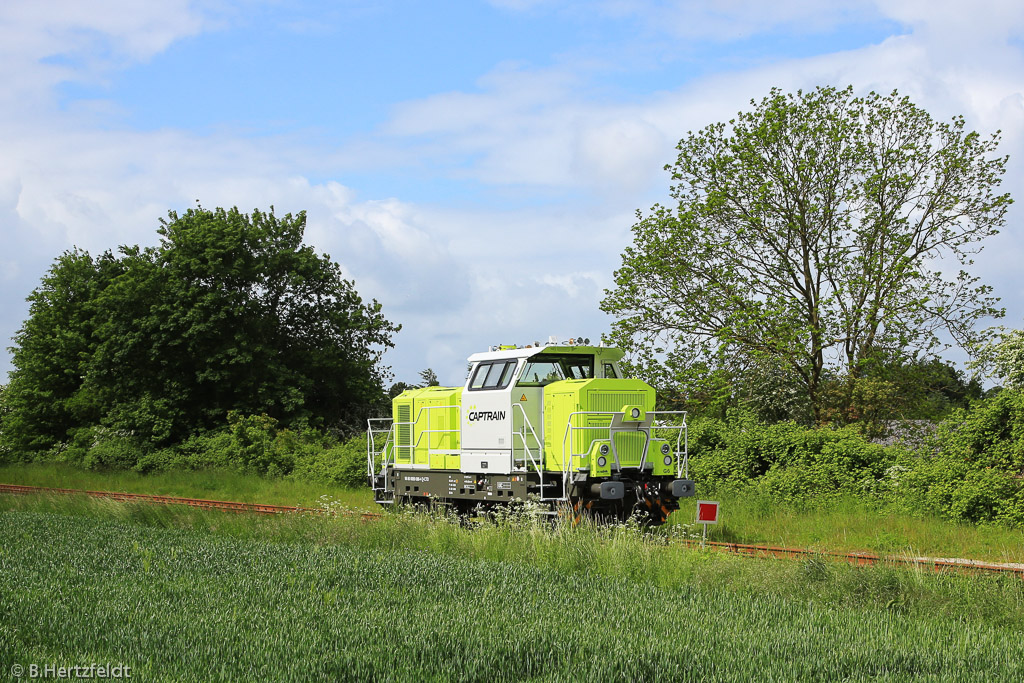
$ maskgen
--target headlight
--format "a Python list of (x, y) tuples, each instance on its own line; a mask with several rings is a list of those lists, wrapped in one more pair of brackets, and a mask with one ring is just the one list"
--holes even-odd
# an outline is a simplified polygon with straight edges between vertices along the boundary
[(631, 410), (631, 414), (632, 418), (637, 419), (640, 417), (640, 411), (638, 408), (634, 408)]
[(599, 468), (602, 468), (606, 466), (607, 462), (607, 458), (603, 456), (599, 456), (597, 460), (597, 464)]
[(666, 466), (670, 466), (672, 461), (672, 460), (671, 456), (666, 455), (664, 458), (664, 463)]
[(603, 455), (607, 455), (609, 452), (609, 446), (606, 444), (602, 444), (599, 449), (600, 453)]
[(670, 451), (670, 447), (668, 443), (663, 443), (660, 450), (662, 454), (667, 455)]

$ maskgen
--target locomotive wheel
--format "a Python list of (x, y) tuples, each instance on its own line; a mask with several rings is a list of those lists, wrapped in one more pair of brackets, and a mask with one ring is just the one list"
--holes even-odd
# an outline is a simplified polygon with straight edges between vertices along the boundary
[(476, 504), (472, 501), (455, 499), (448, 502), (448, 510), (457, 520), (461, 527), (473, 527), (472, 521), (476, 514)]
[(677, 507), (659, 496), (652, 497), (643, 497), (638, 500), (634, 507), (634, 512), (639, 511), (642, 516), (641, 524), (645, 526), (659, 526), (665, 523), (670, 515)]
[(430, 513), (434, 505), (434, 501), (427, 499), (405, 495), (395, 497), (396, 506), (394, 510), (402, 509), (419, 513)]
[(571, 498), (567, 503), (561, 503), (557, 504), (557, 516), (560, 523), (567, 523), (574, 527), (580, 526), (584, 519), (593, 515), (594, 500), (584, 502), (581, 498)]

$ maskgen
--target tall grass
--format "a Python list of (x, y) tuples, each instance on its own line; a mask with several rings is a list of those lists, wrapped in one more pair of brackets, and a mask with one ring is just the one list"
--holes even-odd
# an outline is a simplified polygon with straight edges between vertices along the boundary
[(1013, 577), (942, 575), (901, 567), (854, 567), (816, 557), (803, 561), (768, 561), (701, 552), (674, 542), (672, 537), (688, 533), (678, 526), (651, 533), (630, 526), (555, 525), (526, 513), (509, 515), (490, 522), (478, 521), (467, 527), (460, 520), (404, 510), (370, 522), (357, 517), (284, 514), (269, 517), (81, 498), (0, 496), (0, 510), (75, 516), (102, 523), (112, 521), (163, 529), (181, 529), (250, 541), (322, 546), (340, 546), (369, 551), (419, 552), (506, 564), (524, 564), (561, 577), (584, 574), (663, 588), (680, 589), (702, 584), (748, 595), (770, 594), (837, 607), (894, 608), (919, 615), (977, 619), (1024, 628), (1024, 581)]
[[(272, 519), (91, 501), (55, 501), (46, 504), (76, 515), (30, 510), (24, 499), (0, 515), (0, 670), (35, 664), (77, 665), (98, 661), (130, 665), (135, 680), (399, 680), (513, 681), (528, 680), (1019, 680), (1024, 674), (1020, 632), (1021, 583), (984, 578), (938, 577), (884, 568), (849, 568), (820, 563), (770, 563), (685, 551), (629, 529), (551, 528), (515, 519), (471, 531), (442, 519), (397, 514), (380, 523), (287, 515)], [(955, 594), (964, 596), (964, 605), (935, 609)]]
[[(749, 492), (721, 495), (721, 524), (709, 527), (709, 540), (749, 543), (765, 543), (824, 550), (861, 551), (908, 556), (961, 557), (997, 562), (1024, 562), (1024, 530), (992, 524), (974, 525), (927, 516), (917, 517), (880, 511), (876, 505), (847, 497), (824, 509), (803, 509), (777, 502), (767, 495)], [(315, 506), (325, 496), (350, 509), (379, 511), (368, 489), (352, 489), (286, 478), (272, 478), (228, 470), (176, 471), (142, 474), (129, 471), (102, 472), (82, 470), (61, 462), (0, 466), (0, 482), (62, 488), (106, 490), (287, 505)], [(670, 526), (685, 526), (695, 519), (695, 501), (683, 499), (680, 509), (670, 517)]]

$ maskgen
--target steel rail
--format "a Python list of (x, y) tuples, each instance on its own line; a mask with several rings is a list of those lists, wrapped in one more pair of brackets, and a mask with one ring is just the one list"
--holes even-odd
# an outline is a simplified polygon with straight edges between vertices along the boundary
[[(287, 506), (257, 503), (251, 503), (133, 493), (71, 489), (5, 484), (0, 484), (0, 493), (27, 495), (47, 494), (52, 495), (82, 495), (96, 498), (114, 500), (120, 502), (140, 502), (153, 504), (182, 505), (198, 508), (264, 514), (303, 513), (308, 514), (323, 514), (328, 511), (323, 508), (296, 506)], [(378, 518), (383, 515), (377, 513), (346, 512), (346, 514), (359, 515), (364, 518)]]
[[(791, 559), (802, 559), (814, 557), (821, 557), (854, 565), (866, 566), (875, 565), (893, 565), (937, 572), (992, 573), (998, 574), (1015, 575), (1024, 579), (1024, 564), (1010, 563), (993, 563), (961, 558), (945, 558), (917, 557), (893, 555), (879, 555), (863, 552), (845, 552), (726, 542), (714, 542), (708, 541), (703, 544), (711, 550), (750, 557)], [(683, 539), (682, 543), (691, 547), (701, 547), (701, 540)]]
[[(702, 544), (710, 550), (743, 556), (765, 558), (800, 559), (821, 557), (856, 565), (892, 565), (929, 571), (1013, 575), (1024, 579), (1024, 564), (1008, 563), (993, 563), (961, 558), (940, 558), (876, 555), (872, 553), (827, 551), (779, 546), (709, 541)], [(0, 484), (0, 494), (29, 495), (77, 495), (123, 502), (136, 502), (171, 505), (185, 505), (197, 508), (263, 514), (301, 513), (306, 514), (326, 514), (328, 510), (321, 508), (250, 503), (132, 493), (70, 489), (7, 484)], [(357, 516), (366, 520), (383, 518), (382, 513), (343, 511), (346, 516)], [(680, 538), (679, 542), (689, 547), (702, 547), (701, 540)]]

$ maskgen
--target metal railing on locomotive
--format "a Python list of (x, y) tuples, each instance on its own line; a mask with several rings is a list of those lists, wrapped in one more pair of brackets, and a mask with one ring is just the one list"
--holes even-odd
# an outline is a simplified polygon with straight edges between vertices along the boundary
[[(441, 455), (457, 455), (461, 453), (460, 449), (443, 449), (431, 447), (429, 435), (439, 433), (459, 434), (461, 429), (431, 429), (431, 411), (456, 409), (457, 413), (456, 424), (461, 424), (461, 405), (449, 405), (445, 406), (422, 406), (413, 420), (396, 422), (391, 418), (368, 418), (368, 474), (374, 491), (392, 492), (387, 477), (383, 477), (383, 486), (376, 486), (376, 473), (385, 474), (389, 465), (394, 466), (401, 451), (408, 450), (410, 461), (407, 466), (411, 469), (430, 469), (430, 456)], [(415, 443), (402, 444), (396, 435), (399, 427), (408, 426), (412, 434), (422, 415), (426, 411), (427, 428), (419, 432)], [(425, 435), (427, 436), (427, 464), (421, 465), (415, 463), (415, 453)], [(384, 434), (388, 433), (382, 448), (378, 451), (375, 446), (375, 435)], [(373, 428), (373, 422), (390, 422), (390, 427), (386, 430)], [(381, 459), (381, 465), (378, 471), (376, 462), (378, 455)], [(389, 457), (388, 444), (392, 446)]]
[[(388, 445), (392, 446), (390, 452), (393, 457), (395, 452), (394, 443), (394, 429), (393, 418), (371, 418), (367, 420), (368, 425), (367, 434), (367, 474), (373, 491), (387, 491), (387, 477), (382, 477), (384, 482), (383, 486), (377, 486), (377, 474), (386, 474), (387, 466), (393, 463), (393, 458), (388, 457)], [(379, 452), (376, 448), (376, 436), (387, 434)], [(387, 429), (379, 428), (374, 429), (374, 423), (389, 423)], [(376, 464), (379, 455), (382, 461), (380, 471), (377, 471)]]
[[(391, 494), (393, 499), (394, 491), (389, 485), (387, 476), (382, 476), (383, 484), (377, 485), (377, 474), (386, 475), (388, 466), (394, 467), (396, 460), (402, 451), (408, 451), (410, 461), (407, 466), (411, 469), (430, 469), (430, 456), (447, 455), (457, 455), (462, 452), (457, 449), (434, 449), (430, 445), (429, 435), (441, 433), (459, 433), (460, 429), (430, 429), (430, 412), (456, 409), (458, 413), (457, 424), (462, 424), (462, 405), (425, 405), (416, 413), (416, 418), (407, 422), (395, 422), (393, 418), (371, 418), (367, 420), (367, 474), (373, 490)], [(399, 427), (409, 427), (411, 435), (425, 410), (427, 415), (427, 428), (420, 431), (415, 443), (402, 443), (396, 435)], [(424, 435), (427, 435), (427, 464), (423, 465), (416, 465), (416, 452)], [(377, 448), (376, 435), (387, 434), (379, 451)], [(391, 423), (387, 429), (374, 429), (374, 423)], [(380, 468), (376, 465), (379, 457), (381, 461)], [(388, 444), (392, 448), (388, 452)]]
[[(562, 443), (563, 471), (563, 497), (549, 499), (568, 501), (571, 484), (571, 474), (575, 471), (572, 465), (574, 459), (578, 457), (582, 465), (582, 459), (588, 456), (595, 442), (606, 440), (600, 436), (591, 439), (584, 452), (576, 453), (570, 449), (567, 455), (566, 442), (572, 443), (571, 435), (577, 430), (598, 431), (606, 430), (614, 459), (613, 470), (621, 471), (622, 467), (619, 459), (615, 435), (621, 433), (642, 433), (646, 436), (637, 470), (642, 471), (646, 465), (652, 430), (676, 431), (676, 448), (674, 453), (676, 464), (676, 478), (688, 478), (688, 429), (686, 421), (686, 411), (650, 411), (645, 414), (650, 417), (650, 425), (643, 427), (644, 422), (625, 422), (623, 412), (590, 411), (576, 411), (569, 415)], [(577, 416), (605, 416), (610, 419), (607, 426), (589, 424), (585, 425), (572, 424)], [(681, 416), (680, 424), (657, 424), (658, 416)]]
[[(456, 409), (458, 413), (457, 423), (461, 425), (461, 405), (425, 406), (418, 411), (415, 419), (410, 421), (396, 422), (391, 418), (368, 418), (367, 462), (368, 468), (367, 473), (374, 491), (393, 492), (386, 477), (383, 478), (383, 485), (378, 486), (376, 475), (385, 474), (389, 465), (394, 467), (399, 450), (408, 449), (410, 453), (410, 461), (414, 461), (415, 450), (420, 447), (424, 435), (443, 433), (457, 434), (461, 429), (431, 429), (431, 411), (437, 410)], [(532, 469), (539, 473), (542, 493), (544, 489), (544, 469), (540, 461), (541, 442), (529, 418), (520, 404), (513, 403), (513, 414), (518, 408), (523, 420), (519, 430), (512, 431), (513, 439), (518, 437), (522, 445), (522, 450), (526, 456), (521, 465), (513, 458), (513, 471), (523, 472)], [(399, 427), (408, 426), (411, 430), (418, 423), (424, 411), (426, 411), (427, 429), (421, 430), (414, 444), (401, 444), (396, 436)], [(428, 438), (427, 447), (427, 465), (420, 465), (410, 462), (408, 466), (413, 469), (429, 469), (430, 456), (448, 454), (461, 454), (461, 449), (445, 449), (433, 448)], [(377, 437), (386, 433), (386, 437), (380, 449), (376, 447)], [(374, 423), (390, 423), (387, 429), (374, 427)], [(534, 445), (531, 449), (528, 438), (532, 438)], [(380, 467), (376, 464), (380, 458)]]
[[(429, 406), (421, 407), (416, 416), (415, 420), (409, 424), (414, 425), (418, 423), (422, 414), (426, 411), (426, 418), (427, 428), (420, 431), (414, 444), (410, 446), (412, 457), (409, 459), (414, 460), (414, 455), (417, 449), (420, 448), (422, 439), (427, 435), (427, 461), (426, 468), (430, 469), (430, 458), (434, 455), (460, 455), (462, 450), (458, 448), (450, 449), (431, 448), (429, 435), (436, 433), (453, 433), (457, 435), (461, 433), (461, 428), (447, 429), (431, 429), (431, 410), (442, 410), (457, 409), (456, 424), (461, 424), (461, 405), (450, 405), (446, 406)], [(399, 426), (405, 423), (398, 423)]]
[(544, 469), (541, 462), (534, 455), (526, 439), (527, 435), (525, 428), (529, 428), (529, 435), (533, 438), (538, 454), (542, 459), (543, 446), (524, 409), (520, 403), (512, 403), (512, 409), (513, 415), (517, 407), (522, 417), (523, 421), (519, 431), (513, 430), (513, 471), (529, 471), (524, 459), (522, 467), (518, 467), (515, 457), (514, 444), (514, 437), (518, 436), (522, 443), (523, 449), (533, 469), (538, 472), (540, 479), (540, 496), (543, 501), (544, 481)]

